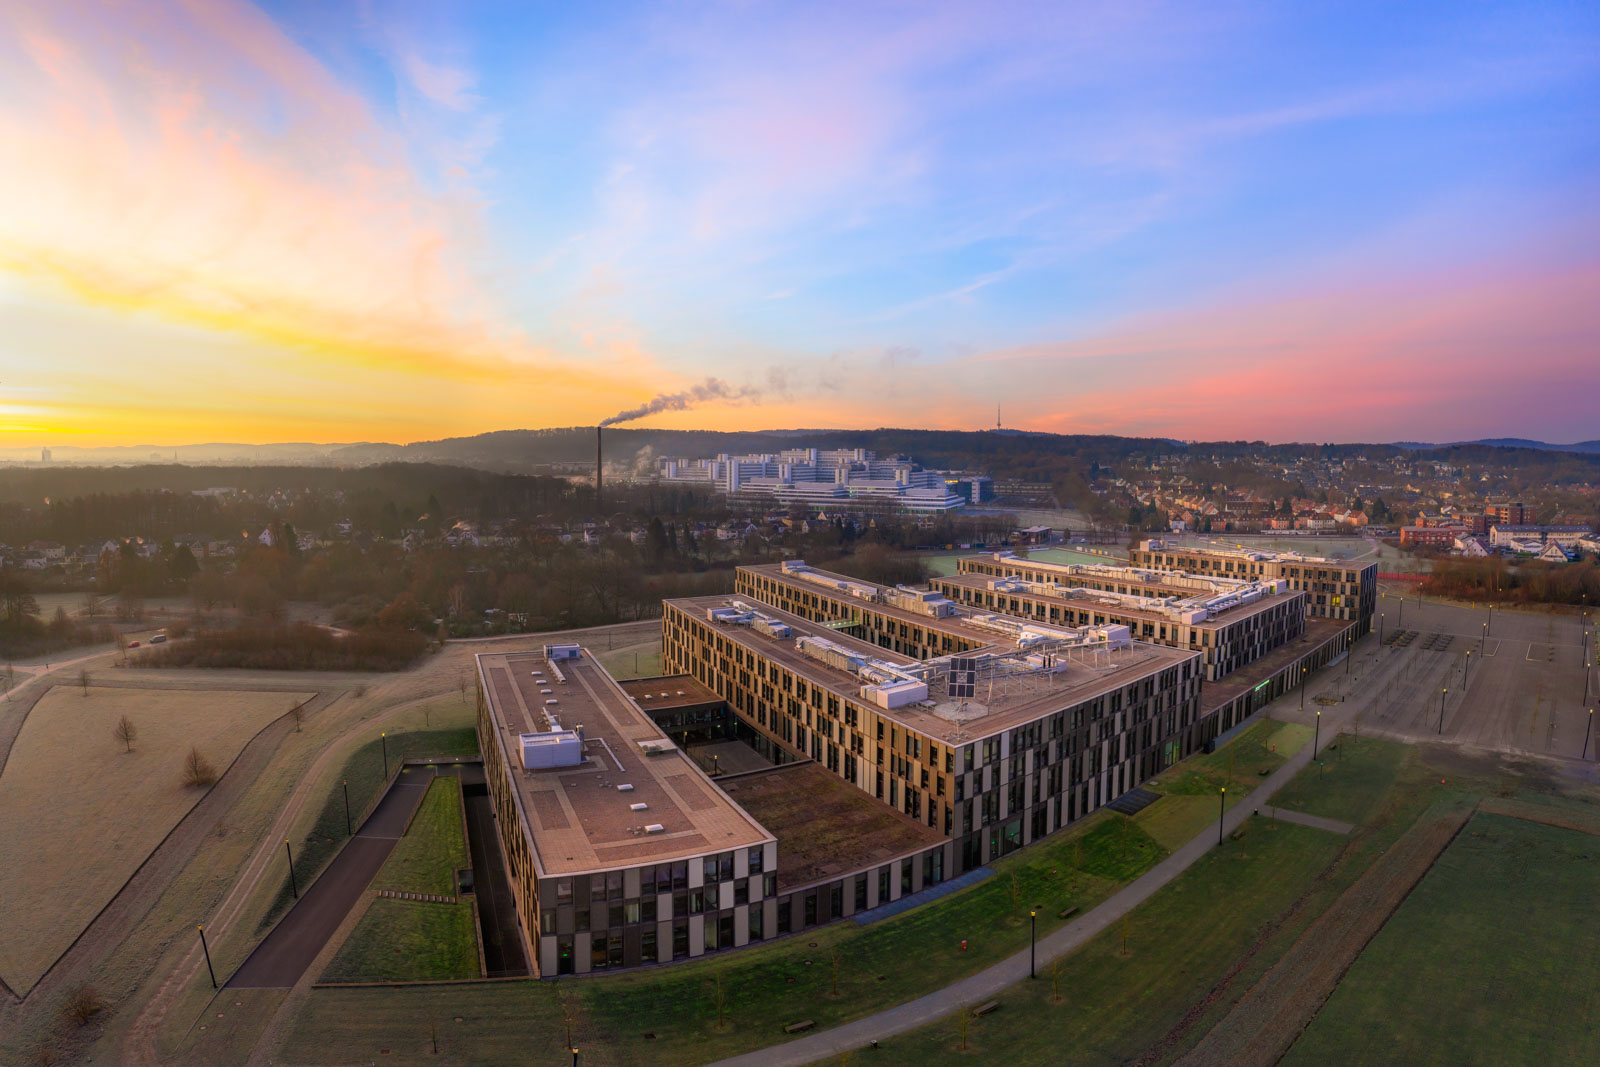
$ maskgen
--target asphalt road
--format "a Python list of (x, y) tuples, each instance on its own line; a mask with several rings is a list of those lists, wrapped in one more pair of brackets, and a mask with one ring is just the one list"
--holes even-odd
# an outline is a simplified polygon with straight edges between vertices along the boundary
[(290, 988), (298, 981), (363, 893), (393, 849), (430, 784), (433, 776), (417, 769), (401, 775), (353, 837), (291, 909), (226, 983), (231, 988)]

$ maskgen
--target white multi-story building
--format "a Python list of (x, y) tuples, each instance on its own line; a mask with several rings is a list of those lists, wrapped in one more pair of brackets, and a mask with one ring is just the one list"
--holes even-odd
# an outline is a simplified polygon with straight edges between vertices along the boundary
[(780, 452), (733, 456), (726, 454), (695, 460), (667, 456), (658, 460), (657, 476), (663, 481), (696, 484), (726, 493), (730, 500), (787, 507), (792, 506), (827, 510), (876, 508), (924, 513), (941, 512), (962, 507), (967, 502), (953, 490), (943, 473), (922, 470), (906, 460), (879, 460), (874, 451), (863, 449), (825, 450), (805, 448)]

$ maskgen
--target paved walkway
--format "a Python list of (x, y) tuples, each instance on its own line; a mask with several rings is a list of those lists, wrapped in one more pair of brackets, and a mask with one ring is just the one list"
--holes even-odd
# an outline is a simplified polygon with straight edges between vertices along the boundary
[(1351, 824), (1332, 819), (1274, 807), (1262, 804), (1259, 809), (1263, 817), (1275, 817), (1281, 820), (1344, 835), (1350, 834), (1355, 827)]
[(289, 988), (295, 985), (362, 895), (397, 843), (433, 778), (414, 772), (398, 776), (368, 819), (226, 983), (229, 988)]
[[(936, 1021), (959, 1009), (993, 999), (1029, 975), (1030, 953), (1026, 949), (983, 971), (920, 998), (833, 1029), (719, 1061), (714, 1067), (798, 1067), (853, 1050)], [(1150, 870), (1087, 913), (1037, 942), (1037, 965), (1041, 973), (1056, 958), (1072, 952), (1114, 924), (1218, 845), (1218, 834), (1210, 829), (1185, 844)], [(1237, 805), (1227, 810), (1222, 820), (1224, 834), (1235, 830), (1312, 760), (1309, 743), (1263, 781)], [(1346, 708), (1324, 714), (1323, 728), (1336, 736), (1350, 713)], [(1343, 833), (1349, 831), (1349, 825), (1297, 814), (1294, 820)]]

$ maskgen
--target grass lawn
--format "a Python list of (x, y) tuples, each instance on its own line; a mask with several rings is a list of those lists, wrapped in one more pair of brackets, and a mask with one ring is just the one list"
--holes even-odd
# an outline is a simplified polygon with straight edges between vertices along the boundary
[(966, 1022), (966, 1051), (961, 1051), (962, 1023), (959, 1014), (884, 1042), (870, 1057), (873, 1063), (918, 1065), (969, 1060), (974, 1063), (1127, 1063), (1161, 1040), (1251, 946), (1266, 925), (1291, 905), (1334, 860), (1345, 842), (1337, 835), (1282, 823), (1275, 830), (1257, 824), (1243, 839), (1209, 854), (1130, 914), (1127, 924), (1127, 955), (1123, 955), (1123, 929), (1119, 923), (1055, 965), (1043, 966), (1038, 980), (1020, 982), (998, 995), (1002, 1007), (992, 1015)]
[[(332, 783), (315, 823), (294, 854), (296, 876), (300, 885), (308, 885), (347, 839), (342, 781), (348, 781), (350, 810), (356, 819), (372, 805), (386, 782), (384, 774), (383, 738), (375, 736), (351, 754)], [(476, 727), (390, 733), (386, 741), (390, 768), (406, 757), (447, 756), (466, 756), (478, 753)], [(291, 886), (285, 870), (282, 883), (272, 904), (260, 922), (257, 932), (266, 930), (293, 902)]]
[(373, 901), (319, 981), (420, 981), (479, 977), (479, 969), (476, 938), (471, 903), (452, 904), (379, 897)]
[[(206, 793), (183, 785), (183, 763), (193, 745), (221, 773), (260, 729), (312, 695), (308, 693), (134, 689), (90, 686), (86, 691), (61, 685), (48, 691), (31, 710), (11, 750), (0, 784), (0, 902), (6, 902), (6, 919), (0, 923), (0, 974), (18, 994), (26, 993), (170, 831)], [(114, 735), (117, 721), (125, 714), (138, 731), (130, 753)]]
[(602, 666), (615, 677), (623, 679), (660, 676), (662, 669), (662, 653), (660, 636), (658, 635), (644, 642), (596, 652), (596, 657)]
[(452, 775), (437, 778), (431, 783), (409, 828), (374, 879), (373, 888), (441, 895), (455, 895), (455, 870), (468, 866), (469, 861), (463, 826), (459, 778)]
[(1285, 1064), (1372, 1063), (1594, 1063), (1600, 1044), (1600, 926), (1594, 922), (1595, 860), (1600, 856), (1600, 839), (1574, 831), (1481, 813), (1469, 823), (1362, 954), (1285, 1059)]
[(1309, 766), (1275, 796), (1275, 806), (1357, 824), (1367, 822), (1399, 774), (1412, 748), (1402, 743), (1370, 738), (1357, 739), (1350, 735), (1340, 735), (1336, 740), (1336, 748), (1326, 749), (1318, 756), (1323, 767)]
[(1226, 785), (1229, 809), (1255, 789), (1263, 776), (1258, 772), (1275, 770), (1310, 740), (1311, 732), (1301, 725), (1261, 720), (1213, 753), (1194, 756), (1157, 777), (1148, 787), (1164, 796), (1134, 817), (1135, 823), (1168, 850), (1174, 850), (1216, 821), (1220, 814), (1220, 789)]

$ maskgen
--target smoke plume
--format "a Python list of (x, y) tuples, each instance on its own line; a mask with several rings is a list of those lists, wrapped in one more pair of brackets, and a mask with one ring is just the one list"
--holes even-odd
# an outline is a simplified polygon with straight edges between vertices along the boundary
[(760, 390), (750, 386), (734, 387), (714, 377), (707, 377), (705, 381), (681, 392), (659, 395), (641, 406), (623, 411), (600, 422), (601, 427), (635, 420), (658, 412), (686, 410), (709, 400), (753, 401), (760, 397)]

